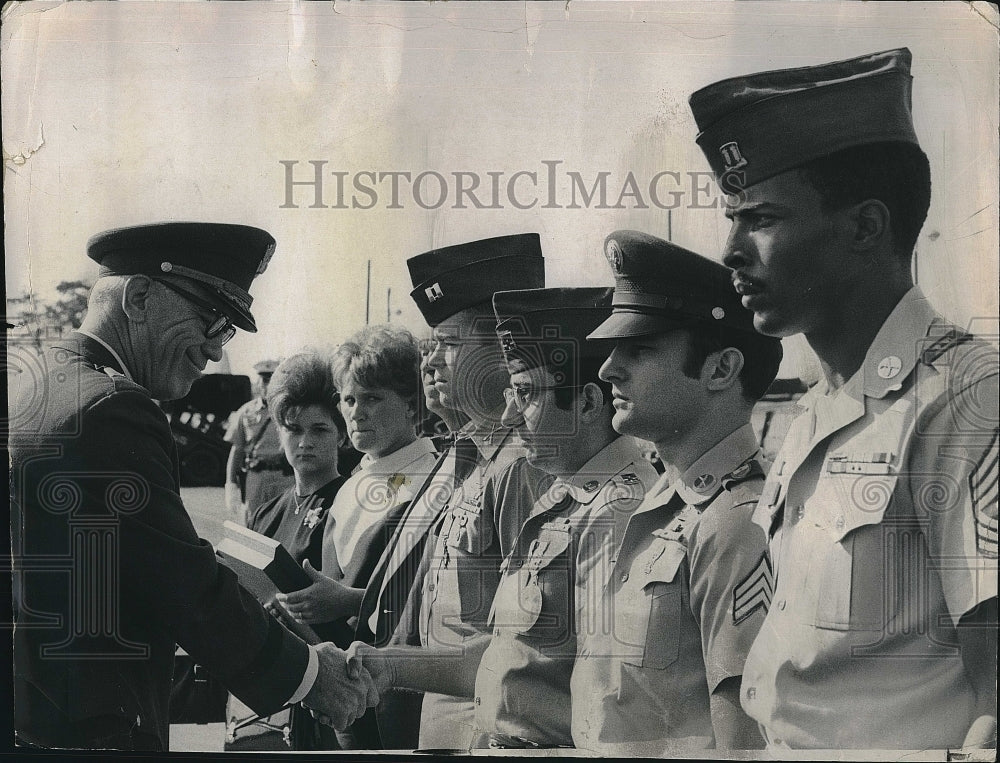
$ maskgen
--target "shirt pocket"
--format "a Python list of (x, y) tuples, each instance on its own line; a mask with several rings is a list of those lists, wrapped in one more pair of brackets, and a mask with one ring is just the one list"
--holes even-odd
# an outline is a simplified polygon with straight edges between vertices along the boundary
[(494, 625), (521, 634), (537, 631), (536, 635), (554, 639), (554, 628), (562, 638), (572, 623), (566, 619), (572, 615), (569, 609), (572, 579), (566, 553), (571, 541), (570, 533), (548, 533), (545, 541), (533, 540), (521, 565), (512, 557), (505, 559), (505, 575), (498, 588), (494, 608)]
[(450, 516), (446, 521), (447, 533), (445, 540), (446, 545), (458, 551), (467, 556), (480, 557), (491, 544), (493, 535), (491, 522), (484, 521), (481, 509), (462, 506), (458, 506), (449, 512)]
[(650, 551), (638, 558), (633, 566), (633, 574), (637, 571), (640, 577), (636, 584), (642, 588), (637, 594), (637, 630), (630, 638), (630, 642), (642, 646), (641, 658), (624, 658), (625, 663), (644, 668), (665, 669), (677, 660), (679, 652), (680, 626), (682, 599), (683, 573), (681, 565), (687, 555), (684, 546), (675, 541), (662, 541), (651, 547)]
[(823, 519), (829, 543), (818, 569), (818, 592), (815, 625), (820, 628), (843, 631), (854, 630), (882, 630), (887, 622), (896, 615), (898, 607), (887, 564), (897, 552), (894, 531), (882, 522), (892, 502), (897, 475), (878, 473), (874, 474), (852, 473), (848, 474), (824, 474), (820, 482), (830, 509)]

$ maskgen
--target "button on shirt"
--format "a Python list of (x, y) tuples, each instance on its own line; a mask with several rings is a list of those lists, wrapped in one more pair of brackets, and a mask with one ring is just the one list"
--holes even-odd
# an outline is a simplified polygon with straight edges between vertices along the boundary
[[(571, 746), (570, 678), (577, 645), (576, 596), (580, 570), (586, 570), (598, 539), (588, 536), (589, 518), (596, 513), (606, 517), (630, 513), (643, 499), (646, 488), (656, 480), (656, 472), (641, 454), (632, 438), (619, 437), (592, 457), (573, 478), (552, 480), (551, 476), (542, 484), (552, 484), (535, 502), (501, 568), (502, 575), (491, 614), (494, 635), (482, 659), (476, 680), (476, 724), (479, 732), (526, 739), (538, 744)], [(513, 483), (540, 481), (543, 474), (522, 460), (513, 467), (526, 473)], [(512, 501), (509, 495), (504, 501), (505, 511)]]
[(773, 533), (771, 545), (776, 577), (776, 601), (746, 662), (741, 699), (745, 710), (762, 725), (769, 742), (793, 747), (926, 749), (960, 746), (971, 722), (975, 697), (957, 648), (956, 623), (975, 605), (997, 595), (997, 349), (943, 323), (916, 288), (907, 293), (883, 325), (858, 372), (837, 392), (821, 387), (801, 398), (804, 412), (793, 422), (753, 519)]
[(742, 674), (744, 659), (759, 628), (770, 599), (770, 569), (766, 554), (766, 535), (750, 520), (763, 483), (763, 467), (754, 459), (759, 449), (752, 429), (748, 424), (718, 443), (686, 471), (675, 485), (668, 486), (662, 476), (624, 526), (604, 519), (604, 545), (579, 588), (580, 654), (572, 675), (572, 735), (576, 747), (604, 755), (662, 755), (677, 750), (711, 747), (713, 740), (709, 696), (724, 679)]

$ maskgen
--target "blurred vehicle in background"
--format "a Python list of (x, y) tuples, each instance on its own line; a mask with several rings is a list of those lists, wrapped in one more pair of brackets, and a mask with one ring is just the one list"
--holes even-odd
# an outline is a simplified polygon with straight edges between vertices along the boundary
[(171, 431), (177, 447), (180, 467), (180, 483), (182, 487), (224, 486), (226, 476), (226, 463), (231, 446), (225, 439), (229, 417), (252, 397), (251, 380), (247, 375), (207, 374), (196, 380), (187, 396), (175, 401), (160, 402), (160, 406), (168, 415)]

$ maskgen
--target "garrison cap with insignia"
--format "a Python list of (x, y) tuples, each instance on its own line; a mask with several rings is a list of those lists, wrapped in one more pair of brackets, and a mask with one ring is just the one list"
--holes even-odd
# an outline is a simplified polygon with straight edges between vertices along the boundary
[(496, 331), (509, 369), (513, 371), (544, 366), (561, 383), (572, 384), (579, 361), (586, 358), (603, 360), (608, 354), (607, 348), (586, 340), (587, 335), (610, 315), (612, 287), (563, 287), (496, 292), (492, 297), (497, 323)]
[(724, 191), (734, 192), (841, 149), (878, 142), (897, 141), (919, 144), (911, 122), (911, 53), (906, 47), (821, 65), (763, 72), (722, 80), (694, 92), (688, 100), (700, 133), (696, 139)]
[(531, 233), (490, 238), (433, 250), (411, 257), (407, 262), (413, 288), (411, 295), (429, 325), (433, 327), (460, 311), (490, 300), (494, 292), (509, 289), (538, 288), (544, 286), (544, 263), (538, 234)]
[(250, 226), (201, 222), (162, 222), (151, 224), (114, 229), (92, 236), (87, 245), (87, 255), (100, 265), (99, 277), (110, 275), (144, 275), (177, 283), (181, 279), (187, 279), (186, 287), (197, 286), (194, 290), (217, 306), (238, 327), (251, 333), (257, 330), (250, 308), (252, 299), (248, 291), (254, 278), (264, 272), (275, 248), (275, 239), (264, 230)]
[(696, 322), (714, 323), (741, 330), (753, 332), (752, 312), (742, 306), (740, 297), (732, 287), (730, 270), (722, 264), (645, 233), (623, 230), (611, 234), (605, 241), (605, 252), (613, 270), (616, 282), (612, 303), (613, 314), (586, 338), (591, 339), (615, 339), (651, 335)]

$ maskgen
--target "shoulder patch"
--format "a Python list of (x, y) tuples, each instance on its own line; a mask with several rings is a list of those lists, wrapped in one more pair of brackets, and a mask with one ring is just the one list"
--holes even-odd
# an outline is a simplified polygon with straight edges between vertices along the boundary
[(976, 531), (977, 551), (984, 556), (994, 558), (998, 557), (998, 456), (1000, 452), (998, 445), (998, 432), (995, 431), (993, 439), (980, 462), (969, 475), (970, 494)]
[(762, 555), (760, 560), (750, 573), (737, 584), (733, 591), (733, 621), (734, 625), (738, 624), (749, 618), (756, 610), (761, 609), (766, 613), (770, 605), (773, 594), (774, 580), (772, 568), (768, 554), (766, 550)]

